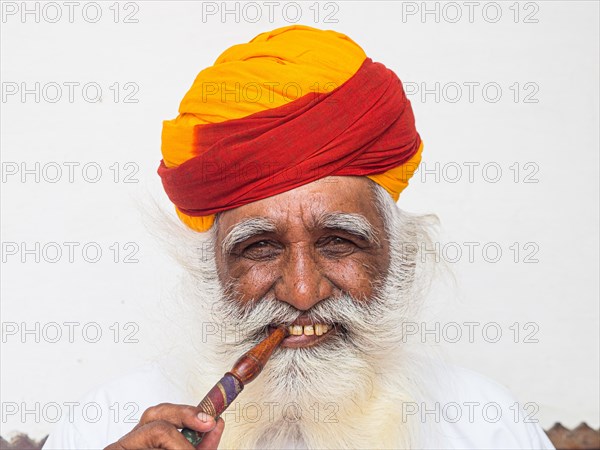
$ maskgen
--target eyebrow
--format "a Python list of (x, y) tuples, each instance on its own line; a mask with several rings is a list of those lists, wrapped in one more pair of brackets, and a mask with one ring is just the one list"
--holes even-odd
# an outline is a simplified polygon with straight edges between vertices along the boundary
[(225, 254), (230, 254), (235, 246), (257, 235), (270, 232), (275, 232), (277, 229), (275, 222), (270, 219), (261, 217), (252, 218), (246, 219), (234, 225), (227, 234), (221, 245), (222, 253)]
[(342, 231), (353, 235), (363, 240), (376, 245), (379, 245), (379, 241), (374, 227), (365, 216), (355, 213), (347, 213), (334, 212), (330, 213), (324, 213), (316, 220), (316, 228), (322, 228)]
[[(379, 241), (374, 227), (362, 214), (352, 213), (331, 212), (321, 214), (314, 222), (313, 229), (317, 228), (342, 231), (355, 236), (360, 239), (375, 245), (379, 245)], [(277, 231), (277, 225), (273, 220), (263, 217), (254, 217), (242, 221), (234, 225), (227, 234), (222, 243), (221, 247), (223, 254), (230, 254), (235, 246), (258, 235)]]

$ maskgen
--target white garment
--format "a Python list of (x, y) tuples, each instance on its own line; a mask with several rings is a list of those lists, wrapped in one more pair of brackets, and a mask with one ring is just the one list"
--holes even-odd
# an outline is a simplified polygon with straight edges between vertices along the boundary
[[(407, 416), (416, 414), (425, 423), (424, 442), (423, 448), (448, 449), (550, 449), (554, 448), (540, 426), (534, 422), (536, 415), (528, 415), (506, 389), (497, 383), (469, 370), (454, 367), (451, 371), (440, 366), (441, 373), (434, 375), (441, 383), (433, 400), (404, 406)], [(157, 364), (149, 364), (129, 374), (92, 391), (82, 399), (74, 417), (65, 416), (48, 438), (42, 450), (89, 449), (102, 449), (127, 433), (134, 427), (144, 410), (151, 406), (164, 402), (186, 404), (195, 403), (185, 399), (185, 394), (167, 379)]]

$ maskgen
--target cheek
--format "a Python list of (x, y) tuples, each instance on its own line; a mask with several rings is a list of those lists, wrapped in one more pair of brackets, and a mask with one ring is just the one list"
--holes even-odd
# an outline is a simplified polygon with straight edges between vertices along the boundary
[(370, 258), (358, 257), (350, 257), (336, 262), (324, 264), (324, 273), (331, 282), (340, 290), (349, 294), (358, 299), (369, 298), (373, 293), (373, 288), (379, 279), (384, 276), (378, 264)]
[(277, 279), (279, 271), (276, 264), (272, 263), (245, 262), (233, 262), (228, 264), (220, 278), (223, 285), (231, 284), (236, 293), (236, 298), (243, 303), (265, 296), (272, 287)]
[[(373, 293), (373, 287), (383, 276), (381, 264), (373, 258), (352, 256), (335, 261), (323, 260), (317, 263), (319, 273), (333, 285), (336, 293), (345, 292), (358, 299), (369, 298)], [(280, 263), (244, 263), (231, 265), (227, 279), (233, 286), (240, 302), (246, 302), (258, 298), (264, 297), (274, 286), (283, 271)]]

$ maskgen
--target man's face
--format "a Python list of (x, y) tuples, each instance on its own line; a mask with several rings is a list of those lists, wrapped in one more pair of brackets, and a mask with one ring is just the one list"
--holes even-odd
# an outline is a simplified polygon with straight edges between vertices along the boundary
[[(419, 304), (421, 283), (416, 277), (415, 243), (425, 233), (414, 221), (404, 219), (389, 197), (383, 197), (384, 203), (379, 208), (378, 195), (384, 192), (364, 177), (330, 177), (220, 214), (211, 234), (193, 241), (188, 286), (191, 298), (184, 316), (192, 322), (187, 334), (191, 346), (184, 353), (184, 363), (190, 380), (208, 371), (216, 376), (229, 369), (236, 359), (264, 338), (270, 326), (291, 325), (301, 331), (286, 338), (274, 352), (259, 377), (245, 388), (244, 401), (256, 405), (278, 405), (277, 415), (263, 409), (257, 422), (242, 420), (229, 427), (227, 448), (287, 448), (290, 439), (304, 439), (307, 448), (335, 448), (344, 442), (364, 447), (380, 438), (379, 427), (370, 435), (355, 424), (358, 417), (379, 423), (381, 407), (390, 411), (407, 398), (407, 377), (397, 376), (410, 366), (414, 353), (404, 340), (400, 324), (412, 318), (413, 307)], [(387, 440), (378, 447), (392, 447), (391, 442), (400, 442), (407, 433), (399, 415), (390, 416)], [(214, 259), (199, 259), (197, 249), (215, 243)], [(333, 412), (335, 419), (315, 420), (314, 409)], [(200, 396), (211, 386), (200, 381), (192, 395)], [(198, 324), (209, 319), (213, 333)], [(327, 325), (327, 331), (318, 333), (317, 325)], [(389, 218), (389, 235), (382, 213)]]
[[(328, 177), (281, 194), (221, 213), (217, 224), (216, 263), (220, 281), (241, 305), (251, 301), (269, 297), (289, 304), (301, 312), (306, 312), (319, 302), (345, 293), (357, 299), (368, 301), (377, 285), (384, 279), (389, 266), (389, 244), (385, 234), (383, 220), (376, 208), (375, 198), (366, 177)], [(326, 337), (327, 332), (320, 337), (315, 325), (301, 315), (293, 324), (303, 327), (301, 336), (287, 339), (287, 347), (305, 347), (314, 345)]]

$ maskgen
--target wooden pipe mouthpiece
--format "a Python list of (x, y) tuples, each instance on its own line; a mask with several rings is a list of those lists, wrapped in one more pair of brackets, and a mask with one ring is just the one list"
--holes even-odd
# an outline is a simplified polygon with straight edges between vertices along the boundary
[[(232, 369), (224, 375), (222, 379), (211, 389), (198, 406), (203, 412), (213, 416), (216, 421), (243, 389), (244, 385), (254, 380), (261, 372), (274, 351), (289, 334), (287, 327), (279, 327), (263, 340), (237, 360)], [(192, 445), (197, 446), (202, 442), (204, 434), (185, 427), (181, 432)]]
[(280, 345), (283, 340), (289, 333), (287, 328), (279, 327), (266, 338), (238, 359), (229, 373), (233, 375), (244, 384), (248, 383), (254, 380), (263, 369), (275, 349)]

